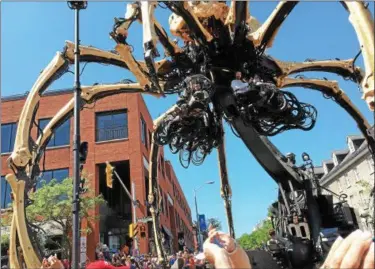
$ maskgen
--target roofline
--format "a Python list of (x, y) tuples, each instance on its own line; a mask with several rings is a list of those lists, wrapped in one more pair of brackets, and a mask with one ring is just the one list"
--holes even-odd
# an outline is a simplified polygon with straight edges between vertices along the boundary
[(361, 139), (363, 140), (366, 138), (362, 135), (358, 134), (359, 135), (348, 135), (346, 140), (347, 142), (349, 138), (350, 139), (353, 141), (353, 140), (357, 140)]
[[(43, 96), (52, 96), (64, 94), (73, 93), (75, 89), (71, 88), (63, 88), (65, 89), (49, 90), (45, 91), (42, 95)], [(1, 102), (6, 102), (20, 100), (26, 99), (28, 95), (30, 92), (28, 91), (23, 94), (18, 94), (1, 97)]]
[[(321, 183), (322, 185), (326, 184), (336, 177), (339, 174), (346, 168), (354, 163), (360, 159), (369, 152), (369, 148), (367, 147), (367, 142), (365, 142), (357, 149), (358, 151), (358, 153), (353, 158), (349, 159), (346, 162), (345, 160), (338, 165), (342, 167), (340, 167), (332, 173), (331, 174), (329, 173), (324, 177), (321, 179)], [(362, 146), (365, 144), (366, 146)]]

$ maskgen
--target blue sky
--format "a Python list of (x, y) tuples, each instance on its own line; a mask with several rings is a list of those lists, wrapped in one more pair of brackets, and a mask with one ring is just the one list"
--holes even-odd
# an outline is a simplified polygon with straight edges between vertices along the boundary
[[(66, 2), (55, 3), (49, 2), (45, 3), (3, 2), (1, 11), (1, 96), (20, 94), (30, 90), (40, 72), (49, 62), (58, 50), (63, 48), (65, 40), (74, 40), (74, 13), (67, 7)], [(337, 58), (346, 59), (354, 57), (359, 50), (359, 46), (355, 33), (348, 20), (347, 13), (338, 2), (306, 2), (299, 4), (287, 19), (268, 53), (281, 60), (302, 61), (308, 58), (322, 59)], [(265, 217), (267, 208), (276, 197), (276, 184), (262, 169), (240, 140), (226, 127), (226, 146), (228, 170), (233, 193), (233, 209), (235, 228), (237, 236), (250, 232), (257, 222)], [(348, 117), (343, 110), (334, 103), (323, 98), (320, 93), (300, 88), (290, 90), (302, 101), (313, 104), (318, 110), (318, 119), (315, 128), (311, 132), (289, 131), (271, 139), (283, 153), (294, 152), (300, 162), (301, 152), (308, 152), (317, 165), (323, 160), (329, 159), (332, 150), (344, 148), (346, 135), (359, 133), (353, 120)], [(181, 167), (177, 158), (166, 149), (167, 158), (171, 160), (194, 215), (193, 189), (208, 181), (215, 180), (215, 185), (207, 185), (198, 192), (199, 211), (209, 217), (217, 217), (222, 221), (224, 230), (227, 230), (225, 213), (220, 194), (219, 176), (216, 151), (210, 155), (202, 166), (196, 167), (192, 166), (187, 170)], [(124, 17), (126, 3), (120, 2), (101, 3), (90, 2), (87, 9), (81, 12), (81, 44), (90, 45), (107, 50), (113, 50), (115, 45), (108, 34), (112, 29), (113, 17)], [(90, 85), (96, 82), (105, 83), (116, 82), (130, 77), (130, 73), (118, 68), (89, 64), (81, 77), (83, 85)], [(373, 116), (367, 108), (356, 85), (330, 74), (308, 73), (310, 77), (325, 77), (339, 81), (341, 86), (373, 125)], [(176, 96), (161, 99), (145, 96), (151, 115), (155, 118), (169, 108), (176, 100)], [(251, 13), (262, 23), (276, 6), (277, 2), (253, 2), (250, 8)], [(134, 46), (136, 59), (142, 59), (142, 45), (141, 26), (136, 23), (130, 32), (129, 43)], [(52, 85), (53, 89), (72, 87), (73, 75), (68, 73)], [(168, 12), (158, 7), (156, 17), (167, 30)], [(374, 10), (374, 3), (370, 3), (370, 10)], [(356, 63), (362, 66), (362, 58)]]

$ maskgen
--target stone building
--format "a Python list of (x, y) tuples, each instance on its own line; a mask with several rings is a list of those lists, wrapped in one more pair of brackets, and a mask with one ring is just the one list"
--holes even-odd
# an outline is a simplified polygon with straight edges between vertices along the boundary
[[(333, 151), (331, 155), (331, 159), (323, 161), (321, 166), (315, 168), (315, 174), (319, 177), (321, 185), (322, 186), (339, 195), (346, 194), (348, 204), (354, 208), (360, 218), (360, 228), (372, 230), (372, 226), (370, 223), (373, 213), (369, 211), (370, 205), (370, 199), (374, 199), (370, 195), (372, 187), (374, 186), (374, 160), (366, 142), (363, 136), (357, 135), (351, 135), (346, 138), (347, 148), (345, 149)], [(334, 197), (334, 201), (338, 202), (338, 197)]]

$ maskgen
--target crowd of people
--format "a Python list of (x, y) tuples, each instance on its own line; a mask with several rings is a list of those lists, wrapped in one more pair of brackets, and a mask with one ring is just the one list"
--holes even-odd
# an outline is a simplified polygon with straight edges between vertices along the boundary
[[(203, 246), (203, 253), (191, 253), (186, 249), (168, 257), (168, 267), (172, 269), (192, 269), (215, 268), (232, 268), (251, 269), (252, 267), (248, 255), (236, 242), (230, 235), (211, 229)], [(365, 269), (375, 267), (375, 252), (374, 245), (375, 239), (371, 233), (358, 230), (352, 233), (344, 239), (340, 237), (337, 238), (321, 267), (322, 269), (330, 268)], [(106, 253), (99, 251), (94, 262), (87, 262), (85, 269), (158, 269), (163, 267), (158, 262), (157, 256), (153, 255), (140, 255), (133, 257), (124, 252), (129, 250), (125, 248), (110, 256)], [(43, 260), (41, 269), (70, 269), (69, 262), (65, 260), (61, 261), (55, 255)]]
[[(155, 269), (162, 268), (160, 264), (158, 263), (158, 259), (156, 255), (144, 255), (146, 254), (135, 256), (125, 255), (122, 250), (117, 253), (113, 254), (109, 260), (104, 253), (100, 252), (98, 254), (97, 260), (93, 262), (87, 264), (87, 269), (109, 268), (144, 269)], [(206, 262), (203, 253), (197, 254), (190, 253), (186, 251), (181, 251), (176, 254), (168, 256), (167, 265), (172, 268), (185, 269), (201, 269), (206, 268)]]

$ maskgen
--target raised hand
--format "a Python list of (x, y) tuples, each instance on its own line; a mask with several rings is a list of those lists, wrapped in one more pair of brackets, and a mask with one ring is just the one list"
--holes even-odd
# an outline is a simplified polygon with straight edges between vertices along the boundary
[(344, 269), (365, 269), (374, 268), (375, 264), (374, 263), (375, 256), (374, 249), (374, 243), (370, 232), (362, 232), (361, 230), (357, 230), (344, 239), (339, 237), (332, 246), (330, 251), (322, 267), (322, 269), (340, 268)]

